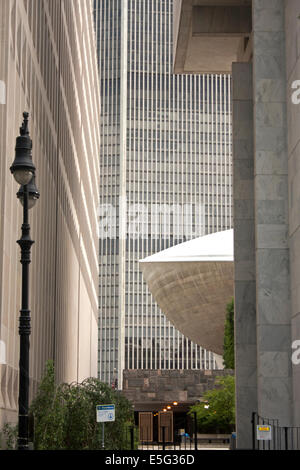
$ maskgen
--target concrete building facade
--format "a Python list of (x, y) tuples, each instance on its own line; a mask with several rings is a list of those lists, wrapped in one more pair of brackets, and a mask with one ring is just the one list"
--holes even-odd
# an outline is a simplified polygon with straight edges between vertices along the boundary
[(5, 421), (13, 422), (17, 419), (19, 351), (18, 320), (21, 301), (21, 271), (19, 247), (16, 242), (20, 237), (22, 218), (22, 208), (16, 197), (18, 188), (9, 170), (14, 157), (16, 138), (19, 134), (23, 111), (29, 111), (29, 129), (33, 144), (33, 158), (36, 168), (36, 183), (40, 193), (40, 199), (30, 214), (31, 234), (34, 241), (30, 271), (30, 304), (32, 315), (32, 325), (30, 357), (30, 398), (35, 393), (47, 360), (54, 359), (57, 382), (81, 381), (87, 377), (97, 375), (98, 303), (98, 263), (97, 212), (99, 189), (99, 160), (100, 136), (99, 127), (100, 99), (92, 4), (91, 0), (6, 0), (0, 2), (0, 212), (0, 414), (0, 429)]
[(216, 366), (213, 355), (178, 331), (158, 307), (140, 271), (139, 260), (172, 246), (199, 236), (232, 228), (232, 175), (230, 121), (230, 78), (228, 74), (198, 77), (193, 75), (176, 76), (172, 75), (173, 31), (173, 0), (95, 0), (95, 6), (101, 85), (101, 143), (100, 228), (100, 321), (99, 367), (100, 378), (109, 383), (116, 381), (121, 388), (124, 369), (169, 369), (212, 368)]
[[(234, 213), (235, 299), (237, 445), (241, 448), (252, 447), (251, 413), (255, 411), (265, 418), (278, 419), (282, 426), (300, 426), (299, 396), (300, 376), (297, 354), (299, 334), (299, 242), (300, 238), (299, 221), (299, 141), (300, 109), (299, 105), (300, 71), (299, 41), (300, 37), (300, 6), (297, 0), (208, 1), (194, 0), (183, 0), (176, 3), (176, 21), (177, 33), (175, 71), (180, 73), (185, 70), (185, 60), (192, 54), (198, 67), (193, 72), (216, 71), (216, 67), (232, 72), (233, 125)], [(224, 38), (231, 46), (220, 62), (219, 38)], [(211, 41), (210, 57), (202, 51), (209, 37)]]

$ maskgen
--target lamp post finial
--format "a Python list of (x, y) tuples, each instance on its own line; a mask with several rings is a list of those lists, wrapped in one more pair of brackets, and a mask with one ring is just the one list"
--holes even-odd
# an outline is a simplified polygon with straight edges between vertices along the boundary
[(21, 127), (20, 128), (20, 136), (29, 135), (28, 123), (29, 113), (27, 112), (23, 112), (23, 117), (24, 119)]

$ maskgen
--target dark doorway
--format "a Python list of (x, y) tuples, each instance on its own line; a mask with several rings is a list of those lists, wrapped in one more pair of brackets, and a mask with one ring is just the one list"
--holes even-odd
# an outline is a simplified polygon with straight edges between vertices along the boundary
[(139, 438), (140, 442), (153, 442), (153, 413), (151, 412), (140, 412), (139, 415)]
[(154, 413), (153, 420), (153, 440), (156, 444), (158, 441), (158, 412), (156, 413)]
[(173, 412), (171, 411), (162, 411), (164, 412), (159, 412), (158, 417), (158, 436), (159, 442), (163, 442), (163, 440), (166, 442), (173, 442)]

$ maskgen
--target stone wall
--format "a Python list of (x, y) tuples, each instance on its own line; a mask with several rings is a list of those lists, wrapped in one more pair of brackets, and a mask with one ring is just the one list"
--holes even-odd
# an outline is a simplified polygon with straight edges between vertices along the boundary
[(180, 402), (193, 403), (201, 398), (206, 391), (215, 388), (216, 377), (229, 375), (233, 375), (235, 371), (229, 370), (179, 370), (125, 370), (123, 374), (123, 392), (126, 397), (135, 404), (140, 403), (146, 403), (171, 402), (176, 401)]

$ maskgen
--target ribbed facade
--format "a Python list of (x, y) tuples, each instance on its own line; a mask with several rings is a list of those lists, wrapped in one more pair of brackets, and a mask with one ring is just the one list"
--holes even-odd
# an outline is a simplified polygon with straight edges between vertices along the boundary
[(166, 369), (215, 368), (215, 362), (213, 354), (192, 343), (173, 327), (156, 305), (142, 277), (138, 261), (153, 253), (198, 236), (232, 228), (232, 183), (230, 85), (230, 76), (172, 75), (172, 26), (173, 0), (95, 0), (95, 16), (100, 70), (102, 111), (101, 116), (100, 252), (100, 322), (99, 371), (101, 379), (111, 383), (117, 378), (121, 386), (123, 369)]
[(33, 160), (36, 167), (36, 182), (41, 198), (29, 214), (32, 239), (36, 241), (32, 248), (32, 261), (30, 265), (30, 306), (32, 314), (32, 333), (30, 337), (30, 393), (32, 397), (36, 390), (47, 360), (54, 358), (57, 382), (80, 381), (87, 377), (97, 375), (98, 313), (98, 265), (97, 211), (99, 191), (99, 156), (100, 134), (99, 129), (100, 99), (92, 0), (1, 0), (0, 5), (0, 81), (1, 85), (0, 110), (0, 293), (0, 429), (3, 421), (16, 419), (18, 397), (19, 347), (18, 322), (21, 299), (21, 278), (20, 249), (16, 242), (21, 236), (22, 208), (15, 195), (19, 188), (9, 170), (14, 158), (14, 150), (24, 110), (29, 112), (29, 129), (33, 144)]

